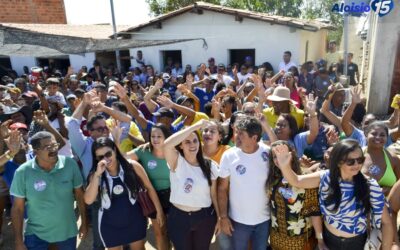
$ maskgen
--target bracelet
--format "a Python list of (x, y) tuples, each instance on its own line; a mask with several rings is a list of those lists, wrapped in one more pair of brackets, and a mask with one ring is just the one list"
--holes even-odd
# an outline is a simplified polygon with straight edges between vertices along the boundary
[(316, 233), (316, 239), (319, 240), (323, 240), (323, 234), (322, 233), (318, 233), (317, 235)]
[(316, 113), (312, 115), (310, 114), (309, 113), (309, 118), (313, 118), (318, 116), (318, 114)]

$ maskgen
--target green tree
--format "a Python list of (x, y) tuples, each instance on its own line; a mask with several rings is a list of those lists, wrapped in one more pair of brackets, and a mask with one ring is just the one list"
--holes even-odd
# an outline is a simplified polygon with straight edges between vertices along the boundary
[[(151, 13), (156, 16), (170, 12), (189, 5), (193, 4), (200, 0), (147, 0), (145, 1), (149, 4)], [(220, 4), (220, 0), (203, 0), (203, 2), (206, 2), (214, 4)]]
[(224, 3), (225, 6), (259, 12), (289, 17), (300, 17), (301, 13), (301, 6), (304, 0), (288, 0), (284, 1), (280, 0), (226, 0)]

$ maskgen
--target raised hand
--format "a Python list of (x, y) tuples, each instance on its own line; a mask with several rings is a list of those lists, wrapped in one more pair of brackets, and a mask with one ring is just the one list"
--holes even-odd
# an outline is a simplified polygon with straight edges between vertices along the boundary
[(351, 91), (350, 91), (352, 98), (352, 103), (357, 104), (361, 102), (361, 93), (362, 89), (356, 86), (356, 87), (351, 88)]
[(339, 141), (339, 136), (337, 132), (333, 129), (330, 128), (326, 134), (327, 141), (328, 145), (332, 146), (333, 145)]
[(192, 75), (193, 74), (188, 74), (186, 77), (186, 84), (189, 90), (193, 89), (192, 88), (192, 85), (194, 81), (194, 79)]
[(205, 71), (210, 77), (211, 73), (211, 72), (209, 68), (207, 68), (209, 67), (205, 68)]
[(308, 96), (305, 96), (305, 101), (306, 105), (305, 106), (305, 110), (310, 114), (314, 115), (316, 111), (318, 96), (314, 101), (314, 97), (313, 94), (309, 94)]
[(117, 145), (120, 144), (120, 140), (123, 130), (123, 129), (120, 125), (120, 121), (118, 120), (112, 119), (111, 121), (111, 125), (109, 126), (110, 132), (113, 138)]
[(158, 79), (155, 84), (155, 86), (154, 84), (155, 88), (159, 89), (163, 88), (164, 82), (163, 84), (163, 79)]
[(178, 90), (183, 94), (187, 94), (189, 91), (188, 87), (184, 84), (179, 84), (177, 87)]
[(94, 98), (91, 104), (90, 105), (93, 112), (96, 113), (102, 112), (103, 108), (104, 108), (104, 104), (100, 102), (101, 101), (97, 98)]
[(168, 98), (164, 96), (160, 96), (158, 97), (157, 98), (157, 102), (161, 104), (163, 106), (168, 108), (172, 108), (174, 104), (171, 99)]
[(73, 74), (74, 74), (74, 70), (72, 66), (69, 66), (67, 71), (67, 75), (69, 76)]
[(276, 157), (277, 163), (278, 168), (290, 167), (291, 162), (293, 157), (287, 145), (286, 145), (283, 144), (275, 146), (272, 150), (273, 152)]
[(45, 112), (46, 111), (40, 110), (36, 110), (38, 111), (34, 111), (34, 115), (33, 118), (34, 122), (38, 124), (43, 127), (45, 127), (49, 125), (49, 121), (47, 116)]
[(115, 84), (117, 85), (114, 85), (114, 90), (116, 94), (117, 94), (120, 99), (122, 99), (126, 97), (127, 97), (127, 91), (124, 87), (119, 84)]
[(6, 139), (4, 140), (6, 144), (12, 155), (14, 155), (18, 153), (21, 147), (22, 137), (21, 133), (17, 130), (13, 130), (10, 132), (10, 136)]
[(10, 131), (9, 126), (14, 122), (11, 119), (6, 121), (2, 123), (1, 122), (0, 129), (0, 139), (4, 139), (9, 137)]
[(93, 89), (93, 90), (90, 91), (84, 94), (83, 101), (84, 104), (89, 105), (91, 104), (93, 97), (94, 99), (97, 95), (96, 92), (97, 91)]

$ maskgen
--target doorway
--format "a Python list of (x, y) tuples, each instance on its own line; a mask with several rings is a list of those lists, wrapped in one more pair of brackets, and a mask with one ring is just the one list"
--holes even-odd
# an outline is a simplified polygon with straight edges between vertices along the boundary
[[(167, 66), (172, 68), (173, 67), (175, 62), (179, 62), (181, 65), (182, 67), (182, 55), (181, 50), (167, 50), (165, 51), (161, 51), (161, 56), (162, 60), (161, 67), (161, 71), (165, 72), (167, 67)], [(168, 65), (169, 62), (172, 62), (172, 65)]]

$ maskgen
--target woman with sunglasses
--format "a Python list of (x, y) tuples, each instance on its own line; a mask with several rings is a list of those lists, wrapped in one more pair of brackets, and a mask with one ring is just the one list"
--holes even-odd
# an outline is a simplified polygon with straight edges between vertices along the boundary
[(333, 148), (329, 161), (330, 169), (316, 172), (311, 174), (303, 175), (299, 175), (292, 170), (290, 163), (295, 155), (291, 153), (286, 145), (279, 145), (273, 148), (272, 152), (276, 157), (276, 164), (289, 184), (295, 187), (304, 189), (319, 188), (319, 197), (320, 209), (323, 216), (324, 226), (323, 235), (317, 235), (317, 238), (322, 238), (329, 249), (363, 249), (367, 238), (367, 217), (370, 221), (370, 225), (382, 231), (382, 250), (391, 249), (393, 240), (393, 230), (391, 220), (382, 190), (374, 179), (368, 178), (361, 173), (361, 169), (365, 159), (361, 148), (357, 141), (351, 139), (347, 139), (337, 143)]
[[(132, 151), (127, 153), (127, 157), (133, 160), (139, 161), (143, 167), (156, 191), (165, 215), (167, 214), (170, 207), (170, 174), (168, 166), (164, 156), (163, 148), (165, 140), (170, 136), (171, 132), (165, 125), (159, 123), (152, 126), (150, 137), (150, 142), (141, 147), (136, 148)], [(151, 217), (152, 225), (156, 241), (157, 250), (167, 250), (169, 246), (169, 241), (165, 224), (161, 226), (153, 215)]]
[(93, 143), (92, 148), (93, 163), (92, 168), (88, 177), (88, 185), (84, 197), (86, 204), (90, 205), (97, 199), (101, 199), (101, 204), (99, 210), (99, 231), (100, 237), (105, 247), (112, 250), (121, 250), (124, 245), (129, 245), (131, 250), (140, 250), (144, 249), (147, 225), (147, 220), (143, 215), (141, 207), (137, 200), (138, 191), (141, 185), (147, 190), (151, 200), (156, 207), (158, 224), (162, 226), (164, 221), (164, 214), (156, 193), (142, 166), (138, 163), (133, 161), (129, 162), (124, 158), (114, 143), (110, 138), (100, 137)]
[(378, 121), (373, 122), (367, 127), (365, 132), (367, 136), (367, 147), (365, 150), (366, 156), (366, 160), (363, 169), (364, 173), (372, 178), (374, 178), (383, 189), (385, 195), (388, 195), (392, 187), (400, 177), (400, 159), (395, 155), (389, 151), (385, 149), (385, 147), (389, 133), (388, 127), (386, 126), (384, 122)]
[(169, 212), (167, 224), (168, 232), (170, 238), (176, 250), (205, 249), (209, 248), (214, 232), (219, 233), (219, 223), (216, 222), (219, 215), (217, 199), (216, 181), (218, 177), (218, 170), (216, 165), (211, 161), (204, 158), (200, 142), (200, 136), (196, 131), (207, 126), (209, 121), (201, 120), (191, 126), (180, 131), (169, 137), (164, 143), (164, 154), (170, 169), (171, 191), (170, 201), (172, 205)]
[[(267, 182), (268, 183), (267, 190), (271, 198), (271, 215), (272, 221), (270, 235), (270, 243), (273, 250), (293, 250), (314, 249), (318, 243), (319, 250), (327, 249), (322, 238), (317, 239), (314, 237), (322, 234), (322, 223), (318, 201), (318, 188), (310, 189), (296, 188), (289, 184), (283, 177), (282, 173), (278, 167), (277, 157), (273, 151), (269, 158), (270, 170)], [(300, 163), (297, 157), (293, 157), (289, 163), (292, 170), (297, 174), (302, 174)], [(277, 141), (271, 144), (271, 150), (280, 145), (285, 145), (291, 154), (296, 155), (295, 148), (285, 141)]]

